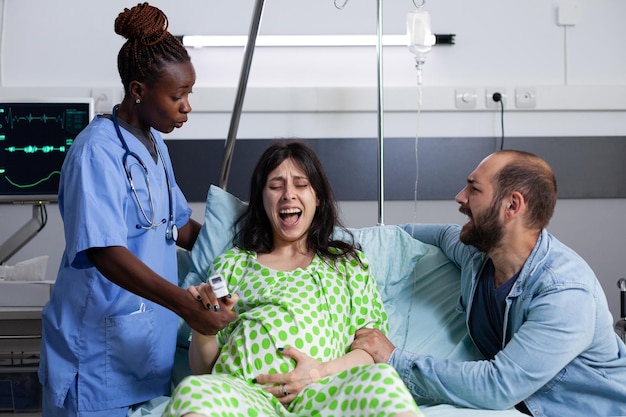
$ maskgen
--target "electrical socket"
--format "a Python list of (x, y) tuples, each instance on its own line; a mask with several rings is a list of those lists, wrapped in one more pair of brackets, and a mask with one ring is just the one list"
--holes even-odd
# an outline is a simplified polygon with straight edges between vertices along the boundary
[(91, 95), (94, 99), (95, 105), (95, 112), (99, 114), (111, 112), (114, 102), (117, 102), (118, 99), (117, 94), (117, 90), (112, 88), (95, 88), (91, 90)]
[[(485, 91), (485, 104), (487, 108), (496, 109), (500, 109), (502, 105), (505, 109), (507, 106), (507, 97), (505, 88), (487, 88)], [(494, 101), (493, 96), (496, 93), (500, 93), (501, 99), (502, 104), (499, 102)]]
[(457, 88), (455, 91), (455, 102), (456, 108), (476, 108), (477, 104), (477, 96), (475, 88)]
[(515, 103), (516, 107), (521, 108), (536, 108), (536, 92), (535, 88), (529, 87), (519, 87), (521, 88), (516, 88), (515, 93)]

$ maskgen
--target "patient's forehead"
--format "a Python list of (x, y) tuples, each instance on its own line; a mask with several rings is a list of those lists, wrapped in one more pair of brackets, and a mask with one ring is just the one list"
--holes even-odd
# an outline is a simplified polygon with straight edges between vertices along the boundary
[(290, 178), (297, 179), (306, 179), (308, 178), (303, 168), (292, 158), (288, 158), (283, 161), (268, 174), (267, 181), (285, 180)]

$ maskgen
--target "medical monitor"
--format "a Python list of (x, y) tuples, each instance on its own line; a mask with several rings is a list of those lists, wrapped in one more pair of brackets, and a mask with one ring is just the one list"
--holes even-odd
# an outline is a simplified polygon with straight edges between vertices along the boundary
[(85, 128), (94, 116), (94, 98), (66, 98), (4, 99), (0, 98), (0, 203), (57, 202), (60, 173), (66, 153), (80, 131)]

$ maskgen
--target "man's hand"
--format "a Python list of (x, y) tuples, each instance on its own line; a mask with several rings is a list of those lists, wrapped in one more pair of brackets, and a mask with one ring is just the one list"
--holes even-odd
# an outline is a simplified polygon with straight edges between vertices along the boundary
[(387, 337), (378, 329), (373, 329), (363, 328), (356, 331), (355, 338), (351, 346), (351, 350), (359, 349), (363, 350), (372, 356), (372, 357), (376, 363), (387, 363), (395, 347)]

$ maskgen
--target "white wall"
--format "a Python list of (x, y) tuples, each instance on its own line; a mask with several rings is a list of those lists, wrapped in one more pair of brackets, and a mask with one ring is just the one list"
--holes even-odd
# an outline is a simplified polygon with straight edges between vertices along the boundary
[[(426, 59), (421, 90), (417, 88), (413, 57), (404, 46), (383, 48), (384, 136), (500, 136), (500, 113), (485, 107), (485, 91), (492, 88), (506, 89), (505, 131), (507, 136), (626, 136), (626, 53), (621, 42), (626, 38), (626, 2), (618, 0), (525, 1), (485, 0), (477, 3), (460, 0), (427, 1), (424, 9), (430, 12), (434, 33), (456, 35), (454, 46), (435, 46)], [(337, 47), (333, 48), (256, 48), (237, 138), (306, 137), (377, 137), (377, 59), (374, 47)], [(119, 11), (137, 2), (114, 0), (0, 0), (2, 11), (0, 49), (0, 97), (107, 95), (113, 103), (122, 97), (116, 66), (116, 55), (124, 40), (113, 32), (113, 22)], [(615, 318), (620, 311), (616, 279), (626, 275), (626, 199), (560, 200), (550, 230), (586, 258), (602, 282)], [(227, 135), (243, 54), (243, 48), (206, 48), (191, 51), (198, 78), (192, 103), (194, 110), (186, 127), (170, 135), (170, 139), (224, 139)], [(266, 0), (259, 35), (320, 34), (376, 34), (378, 2), (374, 0), (350, 0), (342, 11), (335, 8), (333, 0)], [(151, 3), (163, 9), (170, 19), (170, 31), (176, 34), (247, 35), (255, 0), (187, 0), (180, 2), (156, 0)], [(464, 221), (453, 201), (429, 201), (409, 202), (387, 201), (384, 205), (384, 223)], [(62, 226), (56, 205), (49, 205), (49, 224), (8, 263), (46, 254), (51, 257), (47, 276), (54, 278), (63, 247)], [(406, 13), (414, 8), (411, 0), (383, 0), (384, 34), (404, 34)], [(355, 227), (370, 226), (378, 222), (377, 202), (341, 202), (345, 224)], [(0, 240), (11, 234), (32, 215), (29, 207), (4, 205), (0, 207)], [(456, 88), (475, 88), (477, 95), (477, 108), (460, 110), (455, 107)], [(515, 88), (535, 87), (537, 104), (533, 110), (515, 107)], [(580, 13), (573, 26), (562, 26), (557, 23), (558, 7), (569, 7)], [(203, 204), (193, 204), (196, 219), (204, 212)], [(418, 107), (418, 91), (424, 96)]]

